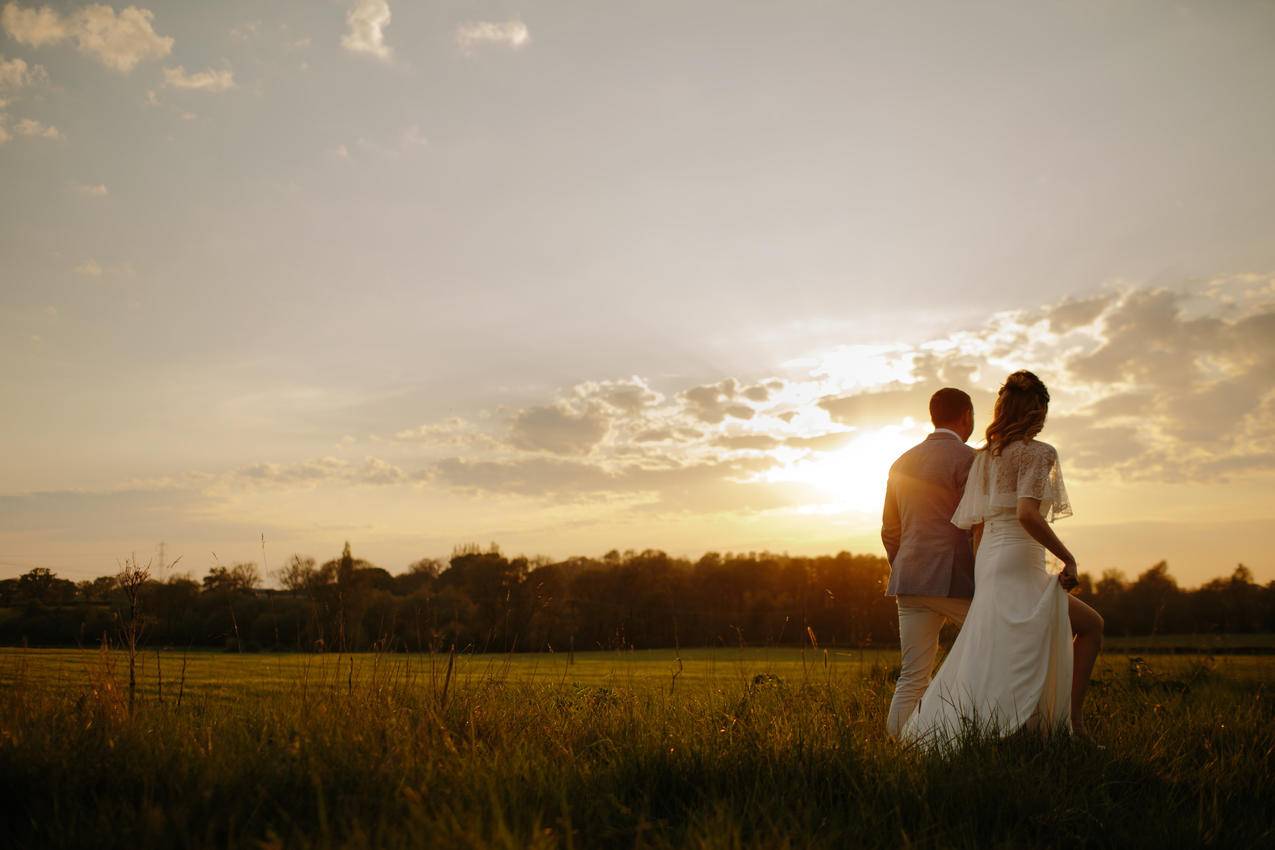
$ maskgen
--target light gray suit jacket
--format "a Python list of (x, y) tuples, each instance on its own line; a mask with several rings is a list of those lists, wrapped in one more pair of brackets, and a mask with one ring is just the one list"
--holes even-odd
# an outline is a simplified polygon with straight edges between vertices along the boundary
[(973, 555), (969, 533), (953, 525), (950, 520), (961, 499), (975, 452), (951, 433), (936, 431), (925, 440), (899, 457), (890, 469), (883, 513), (881, 536), (892, 569), (886, 596), (911, 595), (971, 598), (974, 591)]

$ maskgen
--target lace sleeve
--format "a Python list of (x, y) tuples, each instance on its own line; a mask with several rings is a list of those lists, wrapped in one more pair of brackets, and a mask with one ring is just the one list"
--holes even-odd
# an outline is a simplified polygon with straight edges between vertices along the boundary
[(1036, 443), (1031, 451), (1023, 453), (1019, 464), (1016, 490), (1017, 498), (1031, 498), (1040, 500), (1042, 515), (1049, 521), (1071, 516), (1072, 510), (1063, 479), (1057, 452), (1052, 446), (1044, 443)]
[(989, 495), (988, 457), (986, 452), (978, 451), (968, 472), (961, 501), (951, 519), (952, 523), (961, 529), (968, 529), (984, 520), (992, 510)]

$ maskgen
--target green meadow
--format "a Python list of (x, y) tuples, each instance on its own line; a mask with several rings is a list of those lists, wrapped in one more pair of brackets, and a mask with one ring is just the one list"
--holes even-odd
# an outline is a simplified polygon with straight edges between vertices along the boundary
[[(131, 697), (126, 655), (88, 650), (0, 650), (0, 782), (6, 803), (0, 819), (0, 842), (6, 847), (653, 847), (773, 847), (1272, 846), (1275, 830), (1268, 799), (1275, 784), (1275, 659), (1267, 655), (1226, 655), (1217, 643), (1210, 654), (1122, 654), (1118, 644), (1100, 660), (1088, 708), (1095, 742), (1017, 736), (1002, 741), (970, 740), (953, 752), (933, 756), (897, 745), (883, 734), (898, 650), (726, 649), (491, 655), (139, 653)], [(1235, 645), (1270, 645), (1259, 636)]]

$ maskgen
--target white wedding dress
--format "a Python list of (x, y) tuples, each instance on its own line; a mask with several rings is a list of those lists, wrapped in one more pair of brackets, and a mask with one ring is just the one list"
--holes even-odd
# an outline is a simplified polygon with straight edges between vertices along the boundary
[(965, 620), (952, 647), (917, 708), (902, 729), (901, 738), (928, 747), (944, 747), (956, 742), (968, 730), (984, 735), (1006, 735), (1024, 726), (1046, 730), (1070, 729), (1070, 695), (1073, 661), (1067, 594), (1057, 582), (1057, 568), (1047, 568), (1045, 548), (1028, 535), (1015, 515), (1019, 497), (1039, 498), (1042, 513), (1049, 522), (1072, 514), (1054, 447), (1035, 440), (1015, 442), (995, 457), (985, 450), (977, 452), (967, 480), (965, 491), (951, 522), (964, 529), (982, 522), (984, 527), (975, 562), (975, 593)]

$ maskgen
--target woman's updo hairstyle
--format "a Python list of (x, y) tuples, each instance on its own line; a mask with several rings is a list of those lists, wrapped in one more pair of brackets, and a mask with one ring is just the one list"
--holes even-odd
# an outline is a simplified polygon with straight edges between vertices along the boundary
[(985, 431), (986, 443), (984, 449), (998, 456), (1005, 447), (1019, 440), (1029, 440), (1042, 430), (1046, 419), (1050, 397), (1048, 390), (1040, 378), (1030, 371), (1022, 370), (1010, 374), (997, 394), (992, 420)]

